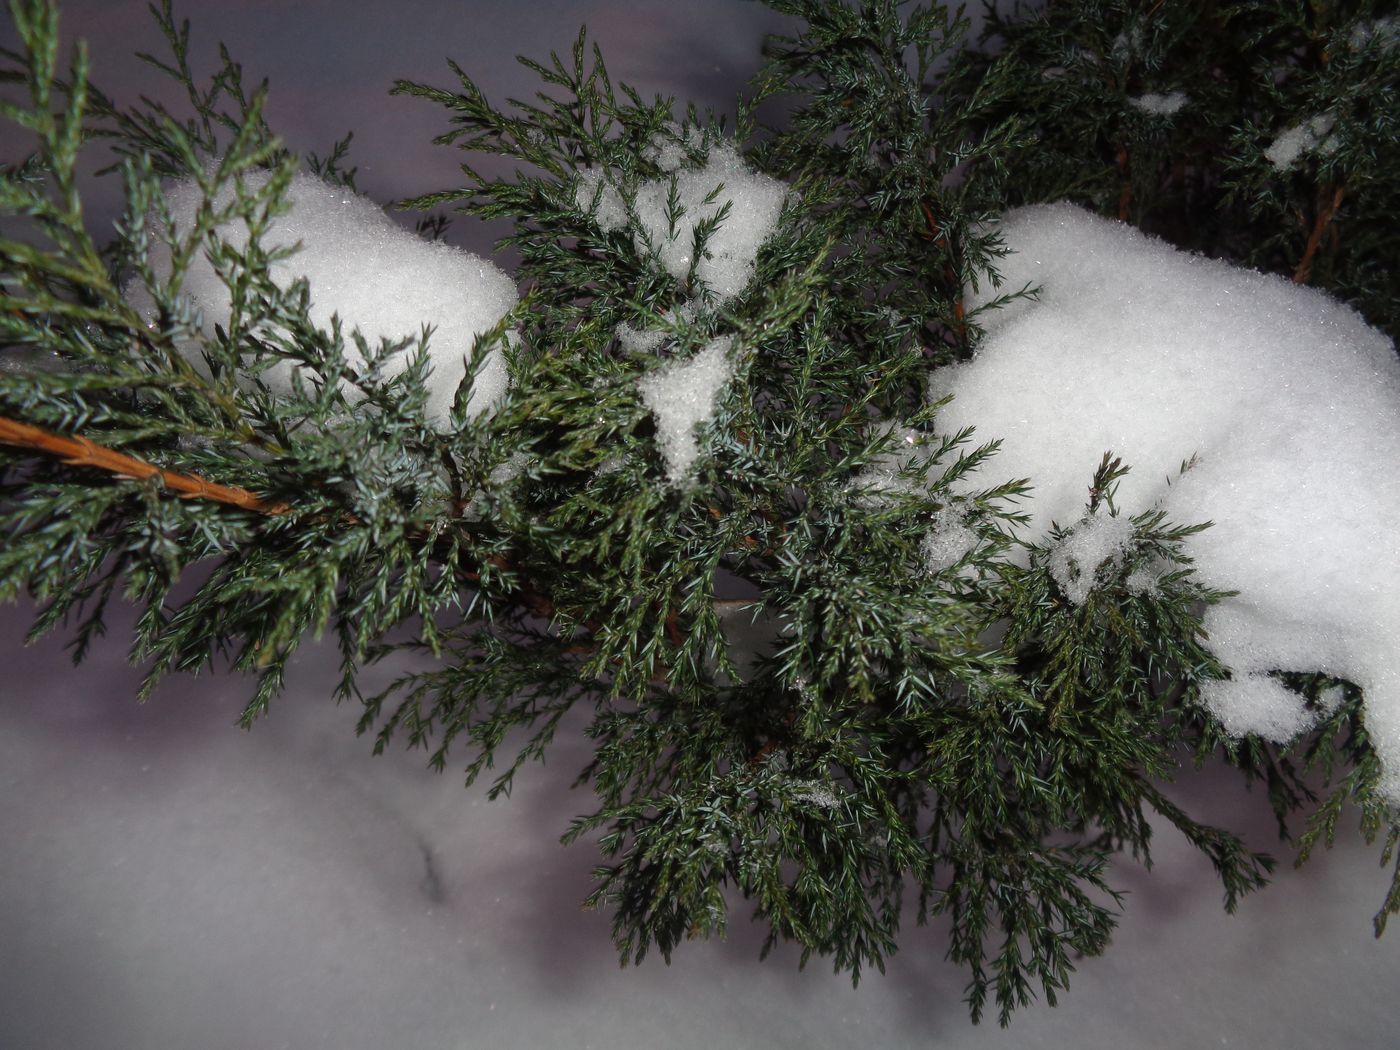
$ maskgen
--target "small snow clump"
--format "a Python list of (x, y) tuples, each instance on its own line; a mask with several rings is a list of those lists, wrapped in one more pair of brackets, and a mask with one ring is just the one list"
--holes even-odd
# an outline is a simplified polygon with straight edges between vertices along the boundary
[(957, 564), (977, 546), (979, 538), (976, 532), (965, 523), (960, 508), (950, 505), (939, 510), (935, 516), (933, 526), (920, 542), (926, 570), (931, 573), (938, 573)]
[(688, 151), (698, 150), (703, 144), (703, 134), (699, 128), (683, 129), (680, 124), (673, 122), (667, 124), (662, 132), (654, 136), (643, 152), (643, 157), (664, 172), (673, 172), (679, 170), (688, 160)]
[(639, 382), (643, 402), (655, 416), (658, 439), (671, 483), (680, 487), (700, 455), (696, 430), (712, 417), (720, 401), (720, 396), (733, 378), (733, 366), (728, 357), (732, 336), (722, 336), (709, 343), (688, 360), (670, 362), (648, 373)]
[[(641, 183), (636, 196), (636, 209), (641, 226), (634, 238), (639, 253), (655, 247), (667, 272), (683, 281), (692, 267), (696, 227), (728, 208), (728, 214), (705, 241), (705, 254), (695, 265), (695, 278), (721, 301), (739, 294), (751, 279), (758, 250), (776, 227), (788, 190), (780, 181), (752, 171), (732, 146), (716, 143), (703, 167), (676, 170), (666, 177)], [(669, 208), (673, 183), (680, 208), (673, 230)]]
[(603, 169), (591, 168), (579, 172), (574, 197), (576, 205), (583, 211), (592, 215), (599, 228), (607, 232), (623, 228), (628, 221), (624, 202), (617, 188), (608, 183)]
[[(623, 348), (629, 352), (639, 354), (653, 352), (671, 337), (672, 332), (666, 328), (640, 330), (624, 322), (617, 326), (615, 333)], [(661, 318), (670, 324), (688, 324), (694, 320), (697, 312), (693, 303), (685, 303), (663, 314)]]
[(1310, 727), (1313, 719), (1301, 695), (1287, 688), (1277, 679), (1267, 674), (1255, 672), (1238, 675), (1230, 680), (1215, 680), (1201, 683), (1200, 699), (1230, 735), (1237, 737), (1252, 733), (1276, 743), (1285, 744)]
[(1400, 16), (1387, 16), (1375, 20), (1359, 22), (1352, 30), (1348, 43), (1353, 50), (1359, 50), (1374, 43), (1387, 52), (1400, 45)]
[(1099, 579), (1099, 571), (1108, 563), (1122, 556), (1134, 535), (1133, 523), (1127, 518), (1105, 514), (1100, 511), (1086, 516), (1062, 539), (1052, 546), (1048, 563), (1050, 573), (1066, 597), (1075, 605), (1082, 605)]
[(1182, 91), (1173, 91), (1167, 94), (1151, 93), (1129, 99), (1129, 104), (1141, 111), (1152, 115), (1169, 116), (1179, 111), (1188, 102), (1188, 96)]
[(1125, 585), (1128, 591), (1134, 595), (1143, 596), (1154, 592), (1159, 584), (1160, 576), (1150, 568), (1146, 566), (1142, 566), (1133, 570), (1125, 580)]
[(840, 806), (839, 800), (829, 787), (814, 781), (794, 781), (798, 788), (792, 794), (792, 798), (796, 801), (802, 802), (823, 810), (834, 810)]
[[(282, 288), (303, 277), (310, 289), (309, 320), (322, 330), (330, 330), (332, 315), (338, 315), (345, 332), (345, 355), (352, 366), (363, 369), (365, 361), (348, 333), (358, 328), (369, 347), (417, 336), (425, 324), (434, 328), (428, 343), (427, 419), (439, 429), (447, 429), (457, 388), (464, 378), (475, 338), (492, 328), (519, 299), (514, 282), (491, 262), (446, 244), (428, 241), (401, 227), (370, 199), (300, 172), (292, 177), (285, 199), (291, 210), (273, 218), (261, 240), (265, 250), (301, 247), (270, 265), (270, 277)], [(227, 329), (231, 316), (231, 292), (203, 251), (197, 251), (184, 277), (182, 290), (202, 313), (202, 330), (211, 337), (216, 325)], [(510, 383), (502, 351), (493, 348), (471, 391), (467, 411), (477, 415), (501, 399)], [(195, 179), (172, 182), (164, 191), (177, 237), (189, 230), (204, 197)], [(171, 269), (171, 248), (152, 217), (150, 260), (157, 277), (168, 279)], [(285, 361), (261, 373), (261, 379), (273, 393), (290, 394), (298, 366)], [(150, 322), (157, 312), (149, 290), (133, 279), (124, 291), (129, 301)], [(248, 243), (247, 226), (237, 219), (218, 228), (217, 236), (239, 250)], [(416, 343), (387, 361), (388, 378), (408, 367)], [(188, 341), (178, 348), (199, 370), (205, 368), (198, 342)], [(249, 172), (241, 178), (254, 191), (267, 183), (267, 172)], [(224, 188), (214, 207), (227, 207), (235, 199), (232, 187)]]
[(1382, 792), (1400, 804), (1400, 552), (1400, 368), (1393, 344), (1351, 309), (1317, 290), (1178, 250), (1130, 228), (1065, 204), (1013, 210), (998, 226), (1010, 254), (998, 261), (1003, 284), (969, 295), (969, 308), (1028, 285), (1040, 289), (1036, 300), (1019, 299), (980, 315), (986, 334), (973, 360), (934, 372), (930, 390), (954, 395), (937, 420), (943, 433), (971, 425), (1003, 442), (995, 464), (1005, 476), (1031, 478), (1033, 498), (1018, 508), (1029, 515), (1029, 540), (1040, 541), (1053, 521), (1076, 521), (1083, 513), (1087, 482), (1108, 449), (1132, 468), (1118, 483), (1116, 503), (1131, 514), (1158, 507), (1176, 524), (1215, 523), (1183, 542), (1202, 584), (1241, 593), (1207, 608), (1208, 644), (1233, 677), (1206, 690), (1205, 699), (1230, 732), (1282, 735), (1307, 725), (1307, 712), (1281, 684), (1258, 681), (1272, 671), (1320, 672), (1354, 682), (1364, 690), (1363, 719), (1383, 767)]
[(1305, 153), (1315, 151), (1328, 154), (1337, 148), (1338, 141), (1335, 135), (1330, 134), (1336, 119), (1330, 114), (1324, 113), (1289, 128), (1280, 133), (1264, 151), (1265, 158), (1279, 171), (1288, 170)]
[(887, 503), (889, 495), (924, 491), (927, 486), (919, 482), (920, 475), (926, 476), (932, 464), (932, 451), (926, 447), (924, 436), (914, 429), (883, 421), (876, 427), (875, 434), (882, 436), (893, 435), (895, 439), (887, 450), (877, 455), (851, 483), (850, 487), (858, 503), (865, 506), (877, 506)]

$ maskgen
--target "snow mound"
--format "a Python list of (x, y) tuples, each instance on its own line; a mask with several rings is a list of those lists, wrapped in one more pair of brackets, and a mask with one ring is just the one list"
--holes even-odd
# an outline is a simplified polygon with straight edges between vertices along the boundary
[(1133, 469), (1118, 485), (1117, 504), (1128, 516), (1159, 506), (1174, 523), (1215, 522), (1186, 542), (1202, 582), (1241, 593), (1209, 609), (1205, 621), (1211, 647), (1233, 675), (1203, 697), (1229, 732), (1290, 738), (1311, 721), (1298, 699), (1264, 674), (1272, 670), (1319, 671), (1353, 681), (1365, 691), (1365, 725), (1384, 768), (1382, 791), (1400, 804), (1400, 679), (1395, 648), (1400, 622), (1400, 435), (1400, 365), (1391, 342), (1350, 309), (1317, 290), (1173, 249), (1130, 228), (1064, 204), (1015, 210), (1004, 217), (999, 232), (1012, 253), (998, 263), (1003, 283), (968, 297), (974, 309), (994, 296), (1034, 285), (1040, 298), (1018, 300), (980, 315), (987, 332), (974, 360), (933, 373), (930, 396), (955, 395), (938, 419), (945, 433), (975, 424), (983, 437), (1004, 439), (996, 464), (999, 475), (1031, 478), (1035, 497), (1019, 508), (1031, 514), (1028, 539), (1043, 542), (1051, 523), (1081, 519), (1094, 470), (1109, 449)]
[(723, 336), (712, 341), (689, 359), (671, 362), (647, 373), (640, 381), (640, 391), (644, 403), (655, 417), (658, 439), (671, 483), (680, 486), (700, 456), (697, 432), (699, 427), (710, 420), (719, 403), (721, 394), (732, 379), (733, 369), (728, 356), (733, 337)]
[[(425, 324), (434, 328), (428, 344), (427, 417), (439, 430), (448, 428), (453, 400), (465, 374), (475, 338), (492, 328), (519, 299), (514, 282), (489, 261), (446, 244), (428, 241), (396, 224), (374, 201), (300, 172), (291, 181), (285, 199), (291, 210), (273, 219), (261, 242), (265, 250), (299, 247), (292, 255), (270, 264), (271, 279), (283, 288), (304, 277), (310, 289), (309, 319), (319, 328), (330, 330), (332, 315), (339, 315), (344, 331), (346, 356), (356, 368), (366, 364), (348, 333), (357, 328), (372, 349), (385, 339), (395, 342), (418, 335)], [(182, 290), (202, 312), (204, 333), (212, 335), (216, 325), (228, 328), (231, 312), (230, 289), (204, 253), (199, 252), (185, 274)], [(501, 399), (509, 382), (504, 356), (495, 348), (475, 381), (467, 407), (477, 415)], [(189, 231), (204, 197), (194, 179), (170, 183), (165, 192), (177, 236)], [(151, 264), (158, 278), (168, 279), (172, 268), (170, 246), (151, 220)], [(262, 379), (274, 393), (291, 393), (295, 365), (287, 362), (262, 373)], [(148, 321), (155, 318), (155, 303), (145, 288), (133, 281), (126, 290), (128, 299)], [(248, 243), (248, 230), (240, 220), (219, 226), (217, 236), (239, 250)], [(392, 357), (385, 371), (391, 377), (409, 366), (417, 342)], [(180, 349), (196, 366), (203, 368), (199, 345), (191, 340)], [(242, 178), (254, 190), (266, 184), (268, 172), (251, 172)], [(214, 205), (222, 208), (233, 202), (233, 189), (228, 187)]]
[[(637, 191), (636, 208), (641, 227), (635, 238), (638, 252), (654, 246), (667, 272), (684, 281), (694, 261), (696, 227), (725, 213), (722, 220), (705, 241), (703, 256), (695, 264), (695, 278), (722, 300), (735, 296), (749, 283), (759, 248), (776, 227), (788, 188), (779, 181), (751, 171), (734, 148), (721, 144), (712, 147), (704, 167), (674, 171), (669, 177), (644, 182)], [(679, 215), (672, 215), (672, 193), (679, 205)]]

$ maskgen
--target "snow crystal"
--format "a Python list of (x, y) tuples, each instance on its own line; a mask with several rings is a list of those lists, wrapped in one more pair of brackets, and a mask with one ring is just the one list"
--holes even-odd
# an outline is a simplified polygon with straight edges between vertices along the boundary
[(618, 190), (607, 182), (603, 169), (587, 169), (578, 173), (578, 180), (575, 190), (575, 202), (581, 210), (592, 215), (601, 230), (610, 231), (623, 228), (628, 222), (624, 202)]
[(1400, 17), (1388, 16), (1371, 21), (1360, 21), (1353, 29), (1349, 38), (1349, 45), (1354, 50), (1359, 50), (1373, 43), (1378, 44), (1383, 51), (1388, 51), (1400, 44)]
[(1174, 114), (1180, 110), (1188, 101), (1187, 95), (1180, 91), (1173, 91), (1167, 94), (1150, 93), (1128, 100), (1129, 104), (1141, 111), (1152, 115), (1167, 116)]
[(1342, 685), (1332, 685), (1321, 691), (1318, 697), (1318, 706), (1324, 713), (1329, 715), (1336, 712), (1342, 705), (1346, 698), (1346, 691)]
[[(282, 288), (303, 277), (310, 288), (309, 320), (318, 327), (329, 331), (333, 314), (339, 316), (345, 333), (345, 354), (352, 367), (362, 368), (366, 363), (348, 333), (357, 328), (372, 349), (385, 339), (395, 342), (418, 335), (425, 324), (434, 327), (428, 345), (427, 418), (440, 429), (447, 427), (456, 391), (465, 376), (474, 340), (497, 323), (519, 298), (513, 281), (489, 261), (440, 242), (430, 242), (399, 226), (371, 200), (303, 173), (292, 178), (285, 199), (291, 210), (273, 219), (261, 240), (265, 250), (299, 247), (292, 255), (270, 264), (270, 276)], [(203, 331), (208, 335), (231, 322), (231, 298), (228, 287), (203, 252), (197, 252), (185, 275), (182, 289), (203, 315)], [(467, 409), (476, 415), (500, 399), (509, 383), (504, 355), (493, 349), (473, 387)], [(203, 198), (198, 183), (191, 178), (169, 184), (165, 194), (178, 236), (189, 230)], [(261, 379), (275, 394), (291, 393), (296, 366), (287, 361), (261, 373)], [(152, 228), (151, 265), (159, 278), (169, 279), (172, 256), (163, 232)], [(134, 280), (126, 289), (127, 297), (148, 322), (156, 317), (155, 303), (148, 290)], [(220, 226), (218, 236), (239, 250), (248, 242), (247, 227), (239, 220)], [(390, 378), (408, 367), (417, 342), (387, 360), (383, 371)], [(179, 350), (199, 368), (204, 367), (198, 342), (188, 341)], [(251, 190), (266, 185), (268, 172), (247, 172), (242, 179)], [(231, 186), (214, 203), (224, 208), (234, 201)]]
[(1304, 153), (1314, 151), (1328, 153), (1335, 149), (1338, 143), (1335, 135), (1330, 134), (1335, 121), (1331, 114), (1320, 114), (1300, 124), (1292, 126), (1279, 134), (1264, 152), (1266, 159), (1278, 170), (1288, 170)]
[(1132, 571), (1126, 579), (1125, 584), (1128, 591), (1132, 594), (1142, 596), (1150, 593), (1156, 589), (1159, 579), (1158, 574), (1147, 567), (1143, 566)]
[(1052, 546), (1048, 563), (1049, 571), (1064, 594), (1074, 605), (1082, 604), (1099, 579), (1099, 570), (1124, 552), (1134, 533), (1132, 522), (1126, 518), (1107, 514), (1100, 510), (1077, 523), (1068, 535)]
[(1144, 32), (1143, 25), (1139, 22), (1134, 22), (1129, 31), (1117, 33), (1110, 45), (1110, 57), (1115, 60), (1121, 62), (1141, 54), (1143, 50), (1144, 40)]
[[(636, 210), (641, 226), (634, 238), (639, 253), (655, 247), (667, 272), (683, 281), (692, 267), (696, 227), (728, 208), (727, 216), (705, 241), (705, 255), (695, 265), (695, 278), (722, 300), (738, 294), (750, 280), (758, 250), (775, 228), (786, 197), (785, 184), (750, 170), (734, 148), (721, 144), (712, 147), (704, 167), (674, 171), (667, 177), (642, 183), (636, 194)], [(673, 189), (681, 210), (673, 225), (669, 208)]]
[(1229, 735), (1236, 737), (1253, 734), (1284, 745), (1310, 726), (1312, 719), (1301, 695), (1287, 688), (1275, 678), (1262, 673), (1252, 673), (1230, 680), (1208, 681), (1202, 684), (1199, 697)]
[(663, 329), (640, 330), (623, 322), (616, 327), (615, 334), (623, 348), (630, 353), (641, 354), (654, 351), (662, 345), (670, 333)]
[[(668, 328), (641, 330), (625, 323), (621, 323), (617, 326), (615, 334), (625, 350), (638, 354), (653, 352), (670, 338), (673, 332)], [(696, 315), (696, 307), (690, 303), (685, 303), (673, 310), (663, 313), (662, 319), (670, 325), (692, 322)]]
[(794, 781), (798, 788), (792, 794), (793, 800), (809, 804), (823, 810), (833, 810), (839, 807), (839, 800), (833, 792), (826, 786), (814, 781)]
[(900, 426), (892, 422), (884, 422), (877, 425), (874, 432), (876, 436), (895, 435), (895, 439), (885, 451), (877, 455), (851, 483), (851, 489), (858, 503), (867, 506), (878, 506), (887, 502), (890, 495), (920, 491), (925, 487), (919, 481), (920, 474), (926, 475), (932, 463), (932, 451), (926, 447), (923, 435), (911, 428)]
[(733, 337), (723, 336), (712, 341), (688, 360), (672, 362), (650, 372), (640, 380), (642, 400), (655, 416), (658, 437), (670, 481), (680, 486), (700, 454), (696, 430), (711, 418), (733, 374), (728, 355)]
[(1236, 679), (1211, 691), (1234, 730), (1277, 734), (1300, 722), (1292, 699), (1266, 718), (1252, 701), (1278, 692), (1248, 676), (1275, 670), (1318, 671), (1357, 683), (1365, 692), (1363, 718), (1384, 767), (1384, 792), (1400, 803), (1400, 666), (1393, 651), (1400, 624), (1400, 477), (1400, 363), (1389, 340), (1350, 309), (1317, 290), (1173, 249), (1136, 231), (1065, 204), (1012, 211), (999, 228), (1011, 254), (999, 261), (1004, 283), (969, 296), (971, 307), (1030, 284), (1041, 294), (979, 315), (987, 333), (973, 361), (934, 372), (930, 390), (955, 395), (937, 419), (943, 433), (976, 424), (982, 438), (1004, 439), (994, 466), (1000, 476), (1031, 478), (1035, 497), (1017, 508), (1029, 515), (1029, 540), (1042, 541), (1052, 521), (1073, 522), (1082, 516), (1089, 482), (1106, 449), (1132, 467), (1119, 484), (1115, 503), (1130, 515), (1159, 506), (1174, 523), (1215, 522), (1184, 542), (1202, 583), (1241, 593), (1207, 609), (1209, 644)]
[(964, 523), (961, 510), (952, 506), (946, 506), (935, 515), (933, 527), (921, 540), (921, 549), (927, 570), (931, 573), (937, 573), (958, 563), (975, 548), (978, 542), (978, 534)]
[(697, 128), (683, 129), (681, 125), (671, 121), (663, 130), (655, 136), (643, 151), (643, 158), (654, 164), (661, 170), (668, 173), (679, 170), (688, 160), (688, 151), (698, 150), (703, 143), (703, 133)]

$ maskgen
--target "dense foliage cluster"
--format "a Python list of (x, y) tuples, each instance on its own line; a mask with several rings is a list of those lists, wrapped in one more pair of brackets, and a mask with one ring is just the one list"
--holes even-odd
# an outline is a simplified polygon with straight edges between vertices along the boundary
[[(887, 0), (769, 0), (804, 28), (775, 41), (734, 128), (614, 84), (581, 34), (572, 54), (532, 64), (545, 88), (536, 102), (498, 108), (464, 70), (450, 89), (403, 82), (395, 90), (441, 105), (452, 125), (438, 142), (513, 159), (514, 175), (487, 179), (465, 164), (462, 185), (404, 203), (510, 222), (522, 302), (477, 341), (448, 427), (426, 417), (429, 333), (370, 346), (359, 332), (311, 323), (308, 285), (268, 276), (287, 250), (264, 243), (299, 168), (353, 190), (342, 149), (303, 161), (280, 146), (231, 58), (200, 87), (169, 4), (156, 13), (172, 55), (153, 62), (189, 89), (186, 111), (117, 107), (87, 80), (83, 50), (61, 69), (55, 9), (41, 0), (15, 0), (3, 115), (33, 131), (35, 152), (0, 172), (0, 203), (11, 220), (0, 246), (0, 596), (41, 601), (36, 633), (67, 624), (84, 653), (117, 595), (143, 609), (130, 655), (160, 676), (226, 664), (255, 678), (247, 723), (275, 700), (289, 659), (306, 636), (330, 629), (344, 653), (343, 687), (379, 748), (401, 738), (507, 793), (520, 766), (542, 755), (570, 711), (584, 711), (596, 755), (581, 775), (597, 798), (567, 837), (596, 836), (605, 856), (590, 901), (610, 909), (625, 958), (724, 930), (737, 891), (772, 932), (856, 975), (893, 953), (907, 912), (946, 931), (951, 957), (967, 966), (973, 1017), (1065, 989), (1075, 956), (1105, 949), (1118, 905), (1109, 862), (1123, 852), (1146, 861), (1154, 816), (1179, 828), (1217, 867), (1227, 904), (1263, 884), (1273, 861), (1180, 809), (1163, 786), (1182, 762), (1219, 755), (1265, 782), (1281, 823), (1304, 810), (1303, 849), (1331, 839), (1348, 800), (1391, 857), (1400, 825), (1376, 785), (1356, 688), (1291, 749), (1228, 737), (1195, 700), (1200, 684), (1223, 674), (1201, 630), (1202, 609), (1221, 596), (1196, 580), (1181, 543), (1207, 523), (1134, 516), (1129, 550), (1081, 601), (1067, 601), (1048, 546), (1017, 538), (1017, 500), (1035, 480), (997, 476), (994, 434), (941, 433), (928, 372), (974, 352), (980, 325), (966, 298), (996, 271), (995, 215), (1011, 204), (1070, 199), (1195, 249), (1323, 286), (1399, 337), (1400, 27), (1361, 4), (1065, 2), (993, 19), (980, 49), (961, 15)], [(690, 269), (667, 266), (640, 210), (669, 184), (671, 233), (682, 220), (676, 176), (738, 143), (753, 168), (791, 187), (741, 293), (718, 295), (696, 270), (728, 209), (694, 223)], [(693, 469), (677, 484), (642, 389), (646, 375), (722, 342), (729, 369)], [(107, 145), (127, 203), (110, 246), (85, 229), (77, 182), (78, 153)], [(207, 329), (181, 287), (185, 272), (204, 255), (229, 289), (229, 323)], [(358, 671), (403, 647), (430, 650), (437, 663), (379, 693), (359, 689)], [(512, 387), (493, 413), (469, 413), (470, 378), (503, 352)], [(929, 529), (952, 507), (973, 542), (953, 559), (930, 560)], [(172, 223), (161, 180), (193, 179), (205, 201), (189, 224)], [(1109, 457), (1084, 484), (1086, 510), (1111, 507), (1122, 466)], [(1325, 114), (1287, 164), (1277, 136)], [(1149, 592), (1128, 582), (1148, 562), (1167, 567)], [(1331, 681), (1296, 675), (1290, 682), (1315, 702)], [(781, 128), (759, 126), (761, 103), (784, 113)], [(1394, 888), (1376, 921), (1400, 909)]]

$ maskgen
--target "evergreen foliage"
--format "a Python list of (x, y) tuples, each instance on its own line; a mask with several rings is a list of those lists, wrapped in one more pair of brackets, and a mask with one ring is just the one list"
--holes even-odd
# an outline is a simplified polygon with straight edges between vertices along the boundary
[[(143, 609), (130, 657), (148, 668), (147, 691), (165, 674), (228, 664), (255, 679), (244, 724), (268, 708), (302, 639), (330, 629), (344, 657), (341, 696), (364, 705), (359, 727), (381, 749), (400, 739), (506, 794), (523, 764), (542, 757), (568, 711), (584, 709), (596, 754), (581, 775), (597, 797), (566, 838), (596, 836), (604, 856), (589, 903), (610, 909), (624, 960), (724, 931), (737, 892), (771, 932), (856, 977), (894, 952), (908, 913), (945, 931), (974, 1019), (1065, 990), (1076, 956), (1106, 949), (1120, 902), (1110, 864), (1122, 853), (1148, 864), (1154, 815), (1180, 829), (1216, 866), (1227, 906), (1264, 883), (1274, 861), (1179, 808), (1164, 786), (1183, 762), (1223, 756), (1266, 785), (1283, 831), (1303, 811), (1302, 853), (1331, 842), (1349, 800), (1393, 860), (1400, 820), (1380, 797), (1355, 690), (1293, 748), (1229, 739), (1194, 700), (1199, 683), (1221, 675), (1201, 628), (1202, 609), (1222, 596), (1195, 580), (1182, 540), (1208, 524), (1133, 516), (1131, 545), (1078, 604), (1065, 599), (1047, 547), (1016, 539), (1017, 502), (1034, 479), (997, 478), (994, 435), (940, 432), (924, 386), (930, 367), (968, 357), (979, 332), (963, 294), (994, 274), (998, 244), (987, 222), (1008, 205), (1069, 198), (1196, 249), (1326, 287), (1398, 338), (1400, 35), (1367, 3), (1268, 4), (1229, 0), (1200, 5), (1069, 0), (994, 20), (982, 51), (959, 13), (886, 1), (768, 0), (805, 28), (775, 41), (734, 127), (614, 83), (582, 33), (571, 54), (527, 63), (544, 85), (536, 100), (496, 106), (463, 69), (450, 89), (400, 81), (395, 90), (442, 107), (451, 127), (437, 142), (514, 160), (513, 175), (490, 179), (464, 164), (462, 184), (403, 203), (511, 222), (523, 302), (472, 349), (473, 371), (498, 347), (508, 354), (513, 387), (494, 414), (469, 415), (470, 374), (448, 429), (424, 418), (427, 331), (381, 346), (309, 322), (307, 284), (276, 285), (261, 239), (301, 161), (278, 144), (232, 58), (200, 87), (168, 0), (155, 14), (172, 54), (150, 62), (189, 91), (183, 114), (146, 102), (121, 110), (87, 80), (83, 47), (61, 68), (55, 7), (45, 0), (12, 0), (22, 51), (6, 55), (4, 116), (34, 133), (34, 152), (0, 173), (4, 213), (28, 224), (0, 240), (0, 514), (0, 596), (41, 602), (35, 635), (66, 625), (79, 660), (103, 632), (103, 609), (118, 595)], [(724, 300), (637, 241), (639, 188), (733, 144), (792, 191), (744, 293)], [(686, 360), (724, 338), (733, 377), (701, 435), (706, 452), (684, 484), (672, 484), (638, 383), (661, 362)], [(80, 150), (108, 144), (127, 205), (108, 246), (85, 228), (76, 175)], [(207, 334), (181, 291), (182, 273), (205, 252), (231, 292), (230, 325)], [(1326, 112), (1336, 139), (1281, 170), (1265, 154), (1279, 131)], [(402, 648), (427, 649), (438, 661), (379, 692), (361, 691), (358, 671)], [(953, 565), (930, 568), (920, 545), (950, 507), (976, 540)], [(207, 201), (192, 229), (172, 229), (160, 180), (196, 179)], [(1086, 483), (1086, 509), (1110, 514), (1121, 465), (1109, 457)], [(343, 143), (307, 169), (353, 188)], [(734, 651), (741, 620), (771, 642), (753, 661)], [(1187, 100), (1171, 115), (1145, 111), (1132, 100), (1180, 90)], [(262, 374), (289, 361), (301, 369), (291, 392), (271, 391)], [(1146, 593), (1127, 579), (1150, 561), (1169, 569)], [(787, 102), (784, 127), (760, 127), (758, 103)], [(151, 324), (127, 300), (132, 281), (157, 304)], [(655, 349), (631, 346), (618, 327), (664, 333)], [(150, 266), (153, 236), (169, 242), (173, 274)], [(694, 227), (697, 262), (726, 213)], [(973, 472), (986, 486), (969, 499), (952, 488)], [(1376, 921), (1400, 909), (1400, 873)], [(612, 193), (631, 221), (601, 221)], [(248, 244), (236, 249), (220, 231), (246, 224)], [(414, 355), (407, 371), (382, 368), (393, 353)], [(1315, 702), (1328, 681), (1294, 680)]]

